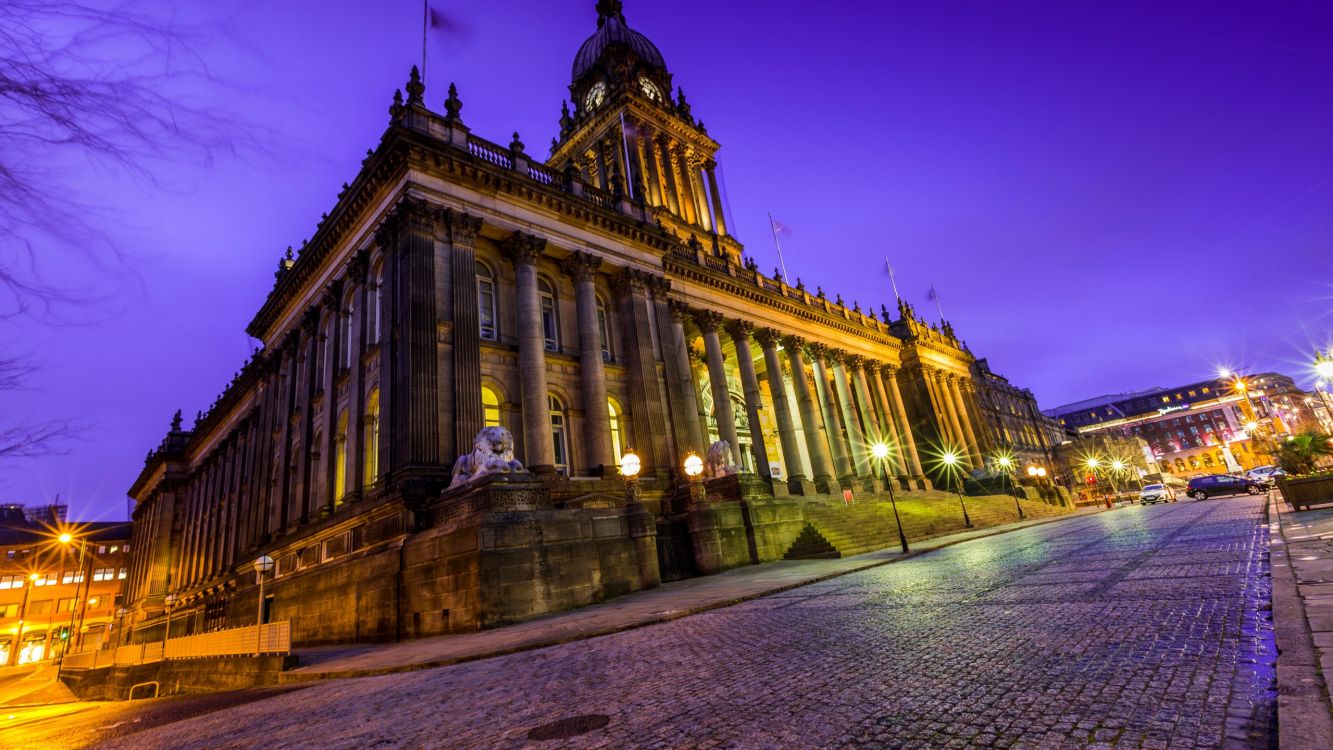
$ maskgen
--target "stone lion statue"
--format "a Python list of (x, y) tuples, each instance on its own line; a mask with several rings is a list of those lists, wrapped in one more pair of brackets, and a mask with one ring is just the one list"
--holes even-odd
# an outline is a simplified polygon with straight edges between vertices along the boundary
[(468, 483), (490, 474), (525, 472), (524, 466), (514, 458), (514, 442), (512, 434), (504, 427), (484, 427), (474, 439), (472, 452), (458, 458), (453, 469), (451, 487)]
[(730, 464), (730, 446), (727, 440), (718, 440), (710, 446), (706, 454), (705, 469), (704, 476), (709, 479), (732, 475), (737, 473), (737, 468)]

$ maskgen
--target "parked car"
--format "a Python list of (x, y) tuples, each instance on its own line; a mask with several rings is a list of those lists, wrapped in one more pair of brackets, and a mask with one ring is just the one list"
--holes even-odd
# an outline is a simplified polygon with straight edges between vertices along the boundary
[(1280, 467), (1269, 465), (1254, 468), (1246, 472), (1246, 477), (1258, 481), (1263, 481), (1271, 485), (1280, 476), (1286, 475)]
[(1143, 486), (1139, 494), (1139, 500), (1141, 504), (1155, 504), (1159, 502), (1176, 502), (1176, 497), (1174, 491), (1170, 488), (1163, 484), (1150, 484)]
[(1202, 500), (1211, 497), (1223, 495), (1248, 494), (1255, 495), (1265, 493), (1268, 489), (1268, 483), (1264, 481), (1258, 481), (1242, 476), (1220, 474), (1194, 478), (1189, 481), (1187, 495), (1196, 500)]

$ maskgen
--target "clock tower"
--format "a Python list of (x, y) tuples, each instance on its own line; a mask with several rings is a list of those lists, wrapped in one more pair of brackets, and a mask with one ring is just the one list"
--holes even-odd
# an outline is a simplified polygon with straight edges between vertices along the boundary
[(560, 171), (572, 166), (587, 183), (644, 204), (663, 227), (684, 238), (694, 236), (712, 244), (715, 254), (730, 255), (739, 262), (740, 246), (729, 236), (716, 174), (717, 143), (709, 137), (702, 123), (695, 119), (681, 89), (672, 97), (672, 77), (659, 50), (648, 38), (627, 26), (621, 0), (598, 0), (598, 29), (581, 45), (574, 60), (569, 100), (562, 105), (559, 137), (553, 140), (549, 166)]

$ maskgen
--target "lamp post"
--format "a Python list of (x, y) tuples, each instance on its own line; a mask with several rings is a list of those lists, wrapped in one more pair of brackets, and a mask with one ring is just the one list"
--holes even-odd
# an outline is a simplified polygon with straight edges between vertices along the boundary
[(641, 470), (641, 459), (631, 450), (627, 450), (621, 458), (619, 469), (621, 475), (625, 482), (625, 490), (626, 508), (641, 502), (641, 487), (638, 476)]
[(264, 576), (273, 570), (275, 564), (272, 558), (266, 555), (262, 555), (253, 562), (253, 568), (258, 578), (258, 596), (257, 617), (256, 656), (262, 653), (262, 627), (265, 617)]
[(174, 593), (167, 593), (163, 599), (163, 606), (166, 617), (163, 639), (162, 660), (167, 659), (167, 643), (170, 637), (171, 615), (178, 598)]
[(1007, 455), (1001, 455), (996, 459), (996, 463), (1003, 471), (1010, 494), (1014, 497), (1019, 520), (1025, 519), (1025, 515), (1015, 488), (1011, 472), (1013, 469), (1014, 463), (1011, 457)]
[[(60, 679), (65, 657), (73, 646), (75, 624), (79, 601), (79, 592), (83, 582), (83, 565), (87, 547), (86, 539), (78, 539), (80, 552), (74, 576), (75, 588), (70, 614), (70, 622), (66, 633), (65, 640), (57, 666), (56, 681)], [(76, 540), (69, 532), (63, 532), (58, 537), (58, 541), (63, 545), (69, 545)]]
[(941, 458), (945, 466), (950, 477), (956, 480), (955, 488), (959, 498), (963, 516), (965, 528), (974, 528), (967, 511), (962, 490), (962, 484), (961, 479), (956, 478), (957, 466), (960, 460), (959, 456), (954, 451), (946, 451)]
[(702, 477), (704, 466), (703, 461), (695, 452), (691, 451), (687, 455), (683, 463), (683, 469), (687, 478), (690, 509), (697, 509), (707, 504), (707, 492)]
[(872, 455), (882, 465), (897, 529), (900, 539), (901, 553), (906, 554), (910, 551), (898, 511), (896, 507), (896, 498), (891, 477), (889, 471), (889, 463), (890, 449), (886, 442), (876, 442), (872, 447)]

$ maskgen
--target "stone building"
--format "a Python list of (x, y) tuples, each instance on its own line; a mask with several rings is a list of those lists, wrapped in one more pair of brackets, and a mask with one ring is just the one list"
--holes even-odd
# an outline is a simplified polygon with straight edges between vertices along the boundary
[[(549, 159), (535, 158), (516, 135), (507, 146), (481, 139), (464, 124), (462, 98), (451, 85), (440, 113), (429, 108), (415, 68), (403, 94), (395, 92), (385, 132), (307, 244), (280, 260), (273, 289), (247, 329), (263, 346), (188, 430), (178, 416), (134, 484), (134, 558), (127, 593), (139, 638), (160, 634), (163, 595), (177, 594), (178, 620), (198, 629), (300, 615), (292, 635), (299, 643), (388, 638), (465, 628), (587, 602), (653, 584), (634, 513), (607, 510), (621, 491), (614, 467), (627, 449), (641, 456), (644, 503), (666, 528), (686, 455), (726, 440), (747, 492), (778, 498), (874, 493), (886, 471), (871, 458), (874, 443), (890, 445), (889, 473), (902, 490), (929, 491), (935, 454), (952, 449), (967, 467), (982, 467), (992, 431), (980, 421), (972, 356), (948, 324), (929, 325), (902, 303), (893, 316), (758, 270), (726, 223), (714, 167), (718, 147), (675, 84), (659, 49), (625, 23), (620, 1), (597, 3), (597, 30), (579, 48)], [(451, 503), (440, 504), (455, 461), (487, 425), (512, 431), (516, 456), (533, 474), (514, 512), (535, 514), (522, 524), (495, 514), (468, 527)], [(257, 604), (251, 563), (265, 554), (277, 562), (269, 601)], [(580, 540), (554, 557), (518, 559), (557, 538)], [(528, 565), (550, 574), (537, 586)]]
[(1014, 385), (1005, 377), (991, 370), (988, 360), (981, 358), (974, 361), (972, 368), (981, 412), (981, 420), (989, 432), (986, 437), (998, 450), (1010, 455), (1020, 474), (1026, 466), (1045, 467), (1049, 471), (1054, 469), (1055, 449), (1067, 440), (1065, 433), (1058, 420), (1042, 413), (1031, 390)]

